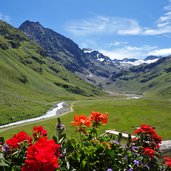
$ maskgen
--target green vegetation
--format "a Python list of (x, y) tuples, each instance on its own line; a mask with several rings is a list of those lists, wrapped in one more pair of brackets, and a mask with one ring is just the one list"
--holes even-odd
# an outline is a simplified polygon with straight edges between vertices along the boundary
[[(121, 91), (139, 93), (147, 92), (143, 98), (136, 100), (130, 99), (126, 99), (119, 97), (105, 97), (105, 94), (99, 89), (94, 86), (89, 84), (64, 68), (64, 67), (55, 60), (47, 56), (43, 49), (36, 43), (30, 40), (21, 32), (7, 24), (0, 21), (0, 104), (0, 125), (31, 117), (35, 117), (40, 115), (52, 107), (52, 105), (60, 101), (64, 101), (74, 102), (74, 112), (60, 117), (67, 128), (68, 135), (75, 135), (74, 128), (70, 125), (70, 121), (73, 120), (74, 114), (81, 114), (83, 113), (87, 115), (92, 111), (98, 111), (104, 113), (109, 112), (109, 124), (100, 130), (101, 133), (108, 129), (114, 129), (125, 132), (130, 133), (138, 126), (143, 123), (155, 126), (160, 135), (166, 139), (170, 137), (171, 124), (170, 126), (171, 114), (170, 100), (171, 94), (171, 58), (166, 58), (155, 66), (135, 68), (131, 71), (120, 77), (115, 82), (114, 88)], [(49, 136), (54, 136), (57, 119), (52, 119), (44, 120), (36, 123), (28, 124), (14, 128), (1, 132), (5, 137), (9, 137), (21, 130), (30, 131), (33, 125), (43, 125), (49, 132)]]
[[(66, 126), (68, 135), (75, 136), (75, 131), (73, 127), (72, 127), (70, 123), (73, 119), (75, 114), (84, 114), (89, 115), (91, 111), (98, 111), (104, 113), (109, 112), (109, 118), (108, 116), (109, 123), (100, 130), (100, 133), (102, 133), (106, 130), (111, 129), (115, 129), (127, 133), (132, 133), (134, 129), (138, 126), (142, 124), (149, 124), (155, 127), (158, 133), (165, 139), (169, 139), (171, 134), (170, 129), (171, 131), (170, 119), (171, 121), (171, 114), (170, 116), (171, 109), (170, 100), (165, 100), (159, 99), (155, 97), (155, 98), (128, 99), (112, 97), (106, 98), (96, 98), (85, 100), (78, 101), (74, 103), (74, 112), (65, 115), (60, 117), (62, 121)], [(55, 130), (57, 122), (57, 118), (53, 118), (35, 123), (25, 125), (10, 129), (3, 132), (3, 136), (7, 137), (11, 136), (19, 131), (23, 130), (31, 134), (30, 130), (32, 130), (33, 125), (42, 125), (47, 129), (49, 133), (48, 135), (51, 137), (55, 134)]]
[(171, 97), (171, 56), (170, 56), (159, 59), (157, 62), (147, 65), (141, 65), (130, 69), (130, 71), (123, 73), (121, 76), (116, 79), (115, 83), (114, 83), (116, 88), (117, 87), (119, 91), (131, 92), (137, 94), (147, 93), (154, 94), (161, 97)]
[[(56, 61), (51, 58), (46, 56), (42, 48), (36, 43), (31, 41), (22, 33), (16, 29), (9, 25), (4, 22), (0, 22), (0, 88), (0, 125), (15, 121), (38, 116), (44, 113), (56, 103), (62, 100), (72, 100), (83, 99), (87, 96), (97, 96), (105, 94), (101, 90), (87, 83), (72, 73), (67, 70), (61, 65)], [(18, 44), (14, 47), (13, 42)]]

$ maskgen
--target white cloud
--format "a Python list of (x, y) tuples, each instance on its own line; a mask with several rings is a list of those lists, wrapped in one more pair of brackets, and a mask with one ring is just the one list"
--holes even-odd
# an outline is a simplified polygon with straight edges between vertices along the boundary
[(132, 19), (117, 17), (98, 16), (95, 17), (90, 19), (89, 19), (81, 21), (76, 21), (68, 23), (67, 23), (66, 27), (67, 31), (71, 32), (73, 34), (78, 36), (83, 35), (81, 36), (87, 35), (103, 33), (108, 34), (130, 35), (135, 35), (140, 34), (141, 30), (141, 28), (137, 22), (136, 20)]
[(129, 35), (159, 35), (164, 34), (171, 33), (171, 1), (169, 0), (169, 4), (163, 8), (164, 12), (164, 14), (157, 19), (153, 28), (141, 26), (140, 25), (135, 19), (119, 17), (101, 16), (96, 16), (89, 19), (82, 20), (76, 21), (72, 21), (66, 24), (66, 30), (77, 36), (84, 36), (98, 34), (108, 34)]
[(130, 58), (134, 58), (141, 59), (147, 56), (148, 56), (149, 52), (153, 51), (158, 48), (155, 46), (144, 45), (139, 47), (131, 46), (125, 46), (121, 48), (117, 48), (113, 50), (109, 50), (99, 49), (99, 51), (105, 55), (110, 57), (112, 59), (119, 59)]
[(134, 54), (129, 51), (126, 50), (122, 48), (121, 49), (111, 50), (107, 50), (99, 49), (100, 52), (109, 57), (112, 59), (117, 59), (132, 58), (137, 57), (137, 54), (136, 56), (134, 52)]
[(169, 5), (168, 5), (163, 8), (165, 12), (164, 13), (163, 15), (159, 17), (159, 18), (156, 22), (156, 26), (155, 28), (151, 28), (145, 29), (143, 34), (146, 35), (158, 35), (162, 34), (171, 33), (171, 1), (169, 0)]
[(148, 55), (163, 56), (171, 55), (171, 48), (167, 48), (165, 49), (160, 49), (152, 51), (149, 52)]
[(108, 46), (113, 47), (120, 46), (122, 46), (129, 43), (125, 41), (115, 41), (110, 43), (109, 42)]
[(0, 19), (9, 23), (10, 23), (11, 18), (7, 15), (5, 15), (1, 13), (0, 14)]
[(159, 48), (155, 46), (144, 45), (139, 47), (131, 46), (127, 46), (120, 48), (118, 48), (114, 50), (109, 50), (99, 49), (99, 51), (105, 55), (110, 57), (112, 59), (118, 59), (131, 58), (142, 59), (146, 57), (151, 55), (160, 56), (166, 56), (171, 55), (171, 48), (159, 49)]
[[(163, 13), (154, 23), (154, 27), (141, 26), (137, 20), (129, 18), (118, 17), (104, 16), (95, 16), (91, 18), (83, 20), (67, 22), (66, 26), (66, 30), (74, 35), (82, 37), (83, 35), (84, 41), (81, 45), (81, 47), (85, 47), (89, 48), (92, 47), (96, 49), (113, 59), (118, 58), (116, 59), (131, 58), (136, 58), (141, 59), (149, 55), (164, 56), (171, 54), (171, 48), (164, 49), (160, 49), (155, 46), (144, 45), (138, 47), (129, 45), (128, 42), (116, 41), (112, 42), (108, 44), (104, 44), (102, 47), (102, 43), (94, 39), (96, 35), (105, 36), (110, 36), (115, 34), (118, 35), (139, 35), (143, 36), (156, 35), (160, 35), (169, 37), (171, 32), (171, 0), (168, 0), (169, 4), (163, 8)], [(106, 50), (109, 49), (111, 50)]]

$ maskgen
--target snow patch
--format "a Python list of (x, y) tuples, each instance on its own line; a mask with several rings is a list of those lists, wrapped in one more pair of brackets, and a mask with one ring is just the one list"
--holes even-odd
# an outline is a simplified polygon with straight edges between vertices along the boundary
[(106, 59), (102, 58), (98, 58), (97, 60), (101, 62), (102, 62)]

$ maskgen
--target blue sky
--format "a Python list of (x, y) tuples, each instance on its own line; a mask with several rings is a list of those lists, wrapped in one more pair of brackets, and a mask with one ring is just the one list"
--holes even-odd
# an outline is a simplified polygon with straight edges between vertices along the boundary
[(151, 55), (166, 55), (171, 54), (171, 0), (27, 0), (0, 0), (0, 19), (4, 20), (16, 27), (26, 20), (35, 21), (39, 21), (44, 27), (50, 28), (63, 35), (70, 38), (78, 44), (82, 48), (91, 48), (99, 51), (112, 58), (142, 58)]

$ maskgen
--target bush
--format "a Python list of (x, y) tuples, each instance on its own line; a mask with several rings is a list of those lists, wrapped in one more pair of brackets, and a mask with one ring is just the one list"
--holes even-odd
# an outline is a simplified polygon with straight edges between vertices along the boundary
[(71, 123), (76, 129), (76, 131), (79, 135), (79, 139), (65, 136), (65, 127), (61, 122), (59, 118), (56, 130), (56, 135), (50, 140), (47, 139), (47, 132), (42, 126), (34, 127), (32, 138), (24, 132), (20, 132), (8, 140), (6, 141), (2, 138), (0, 138), (0, 170), (4, 170), (41, 171), (69, 171), (140, 171), (167, 171), (171, 170), (171, 158), (166, 157), (162, 158), (159, 149), (162, 138), (156, 133), (154, 128), (148, 125), (142, 125), (134, 131), (136, 138), (129, 136), (127, 141), (122, 141), (122, 137), (120, 133), (118, 136), (109, 134), (98, 135), (98, 130), (100, 126), (108, 123), (108, 114), (103, 114), (99, 112), (92, 112), (89, 117), (83, 115), (75, 115), (74, 119)]

